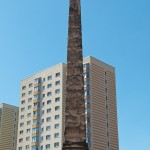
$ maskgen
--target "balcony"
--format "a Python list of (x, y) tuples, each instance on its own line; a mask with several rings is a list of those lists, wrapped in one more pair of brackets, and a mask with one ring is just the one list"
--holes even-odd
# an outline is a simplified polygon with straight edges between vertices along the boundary
[(32, 133), (32, 137), (39, 136), (39, 132), (35, 133)]
[(41, 83), (34, 83), (34, 87), (40, 87), (41, 85)]
[(41, 94), (41, 91), (34, 91), (34, 95)]
[(42, 101), (39, 99), (35, 99), (34, 101), (33, 99), (33, 103), (40, 102)]
[(32, 120), (39, 119), (40, 119), (40, 115), (36, 115), (38, 116), (34, 116), (33, 115)]
[(30, 145), (35, 146), (39, 146), (39, 142), (32, 142), (32, 144)]
[(33, 128), (41, 127), (40, 126), (40, 124), (38, 122), (37, 124), (33, 124), (32, 127)]
[(38, 106), (34, 106), (33, 108), (33, 112), (34, 111), (40, 110), (40, 107)]

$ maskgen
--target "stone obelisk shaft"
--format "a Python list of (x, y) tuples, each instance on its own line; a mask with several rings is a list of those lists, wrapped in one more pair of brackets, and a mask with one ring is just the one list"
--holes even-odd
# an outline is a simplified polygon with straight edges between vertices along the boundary
[(63, 146), (63, 150), (88, 150), (87, 145), (85, 141), (86, 137), (85, 124), (85, 110), (84, 91), (84, 87), (83, 70), (83, 66), (82, 45), (82, 39), (81, 18), (81, 9), (80, 0), (70, 0), (69, 15), (69, 22), (68, 41), (67, 62), (67, 71), (66, 92), (66, 98), (65, 119), (65, 142)]

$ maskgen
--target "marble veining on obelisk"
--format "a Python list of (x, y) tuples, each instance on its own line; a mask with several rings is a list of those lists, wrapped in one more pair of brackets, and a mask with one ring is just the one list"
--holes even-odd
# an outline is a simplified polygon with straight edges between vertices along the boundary
[(65, 142), (63, 146), (63, 150), (67, 150), (72, 149), (77, 150), (75, 149), (82, 150), (88, 150), (87, 145), (85, 141), (86, 137), (85, 124), (85, 110), (84, 91), (84, 87), (83, 70), (83, 66), (82, 45), (82, 39), (81, 18), (81, 13), (80, 0), (70, 0), (69, 15), (69, 20), (68, 41), (67, 62), (67, 71), (66, 92), (66, 98), (65, 119)]

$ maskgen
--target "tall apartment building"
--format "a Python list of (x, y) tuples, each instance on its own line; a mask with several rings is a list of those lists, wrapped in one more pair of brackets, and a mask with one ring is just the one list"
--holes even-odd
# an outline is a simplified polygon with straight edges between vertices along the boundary
[(20, 101), (19, 118), (18, 135), (18, 139), (17, 150), (53, 150), (58, 149), (60, 150), (62, 146), (63, 132), (62, 128), (64, 128), (62, 123), (63, 121), (63, 102), (65, 99), (65, 87), (66, 69), (66, 65), (64, 64), (59, 64), (55, 66), (40, 72), (32, 76), (21, 81), (21, 90)]
[[(66, 64), (59, 64), (55, 66), (40, 72), (32, 76), (21, 81), (21, 93), (19, 115), (18, 138), (17, 150), (62, 150), (62, 147), (64, 139), (63, 132), (64, 134), (64, 130), (65, 116), (64, 118), (65, 107), (66, 75)], [(117, 113), (116, 102), (115, 69), (111, 66), (106, 64), (92, 57), (88, 57), (84, 59), (84, 84), (85, 92), (86, 122), (87, 142), (89, 146), (89, 150), (119, 150), (118, 141)]]
[(2, 103), (1, 105), (0, 103), (0, 150), (16, 150), (17, 140), (17, 136), (18, 122), (18, 118), (19, 108), (17, 107)]
[(89, 150), (119, 150), (118, 135), (117, 111), (116, 100), (116, 89), (115, 72), (115, 68), (100, 61), (92, 57), (88, 57), (84, 59), (84, 69), (85, 91), (86, 121), (87, 129), (86, 127), (87, 137), (87, 141), (89, 146)]

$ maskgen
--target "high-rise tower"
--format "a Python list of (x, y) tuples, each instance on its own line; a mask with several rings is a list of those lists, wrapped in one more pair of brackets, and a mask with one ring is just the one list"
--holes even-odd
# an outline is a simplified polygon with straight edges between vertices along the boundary
[(85, 110), (84, 91), (84, 87), (83, 70), (83, 66), (82, 45), (82, 41), (81, 20), (81, 7), (80, 0), (70, 0), (69, 17), (69, 24), (68, 39), (68, 43), (67, 64), (67, 71), (66, 92), (66, 99), (65, 120), (65, 141), (63, 149), (66, 150), (71, 150), (69, 149), (77, 150), (75, 149), (82, 150), (88, 150), (87, 145), (85, 141), (86, 136), (85, 125)]

